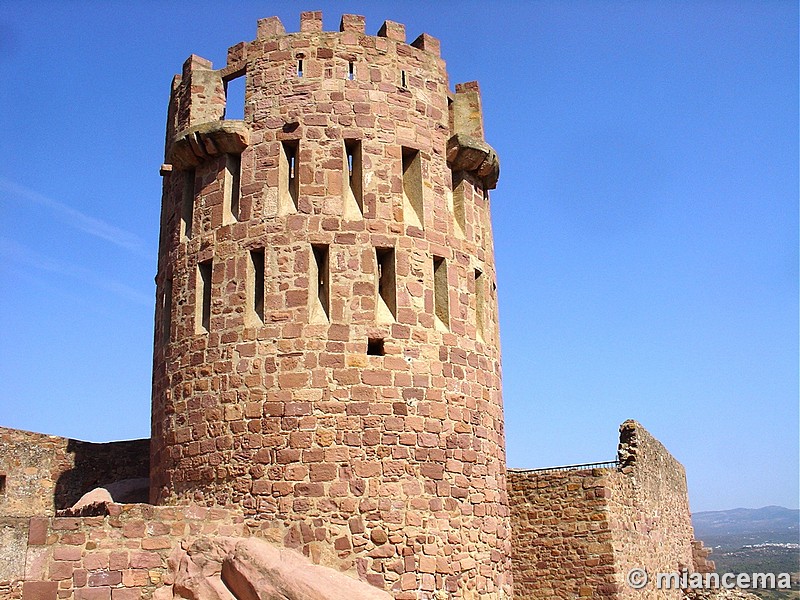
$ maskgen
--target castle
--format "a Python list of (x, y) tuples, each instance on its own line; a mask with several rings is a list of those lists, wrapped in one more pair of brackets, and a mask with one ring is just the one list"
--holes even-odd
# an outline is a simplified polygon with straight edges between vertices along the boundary
[[(343, 15), (339, 32), (323, 32), (321, 12), (304, 12), (299, 33), (288, 33), (276, 17), (258, 21), (256, 40), (231, 47), (222, 69), (193, 54), (173, 80), (168, 115), (157, 275), (151, 439), (97, 444), (2, 429), (0, 468), (2, 474), (0, 578), (8, 581), (7, 594), (27, 600), (66, 598), (133, 600), (165, 592), (188, 599), (190, 586), (176, 583), (177, 555), (199, 539), (258, 537), (404, 599), (646, 597), (625, 585), (624, 576), (634, 566), (652, 571), (707, 570), (706, 551), (693, 539), (683, 468), (636, 422), (622, 424), (619, 463), (539, 471), (506, 472), (497, 307), (489, 195), (499, 177), (499, 159), (484, 139), (479, 88), (475, 81), (450, 88), (438, 41), (425, 33), (407, 44), (404, 25), (386, 21), (376, 36), (366, 35), (364, 17)], [(226, 119), (228, 83), (245, 78), (244, 120)], [(101, 485), (110, 496), (98, 502), (77, 501)]]

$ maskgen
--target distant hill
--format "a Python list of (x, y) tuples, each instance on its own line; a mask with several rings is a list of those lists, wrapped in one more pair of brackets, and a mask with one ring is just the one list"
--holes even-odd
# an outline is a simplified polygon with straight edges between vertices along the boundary
[(692, 517), (696, 537), (704, 541), (706, 546), (719, 547), (725, 549), (738, 549), (743, 546), (770, 543), (800, 543), (800, 510), (774, 506), (768, 506), (760, 509), (735, 509), (723, 511), (712, 511), (695, 513)]
[(753, 590), (762, 600), (797, 600), (800, 596), (798, 589), (800, 585), (800, 510), (769, 506), (758, 509), (739, 509), (695, 513), (692, 518), (696, 538), (702, 540), (705, 546), (714, 548), (710, 559), (715, 560), (717, 572), (750, 573), (792, 573), (793, 590)]

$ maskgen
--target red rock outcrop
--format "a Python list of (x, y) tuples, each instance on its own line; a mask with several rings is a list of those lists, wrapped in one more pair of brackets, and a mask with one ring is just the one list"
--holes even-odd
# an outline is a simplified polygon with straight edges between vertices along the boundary
[(276, 547), (258, 538), (202, 538), (186, 549), (176, 548), (167, 562), (172, 571), (172, 579), (167, 581), (168, 585), (159, 589), (154, 596), (154, 600), (173, 600), (179, 598), (187, 600), (330, 600), (346, 598), (350, 600), (391, 600), (390, 594), (334, 570), (314, 564), (297, 552)]

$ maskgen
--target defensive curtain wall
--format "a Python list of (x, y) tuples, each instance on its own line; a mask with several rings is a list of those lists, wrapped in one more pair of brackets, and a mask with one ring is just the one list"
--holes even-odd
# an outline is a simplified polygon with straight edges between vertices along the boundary
[[(285, 542), (261, 522), (232, 507), (211, 509), (192, 504), (176, 507), (160, 507), (147, 504), (119, 503), (91, 506), (75, 511), (64, 510), (66, 502), (94, 489), (129, 477), (136, 481), (148, 470), (147, 440), (94, 444), (2, 428), (0, 436), (0, 469), (6, 481), (0, 501), (0, 597), (21, 597), (25, 579), (28, 599), (49, 598), (147, 598), (175, 577), (168, 560), (176, 548), (187, 547), (200, 540), (222, 536), (260, 537), (282, 547)], [(631, 568), (646, 568), (649, 573), (714, 570), (707, 553), (691, 531), (683, 469), (649, 433), (633, 421), (622, 424), (618, 460), (604, 466), (508, 471), (514, 598), (573, 598), (578, 597), (631, 598), (680, 597), (676, 590), (657, 597), (653, 589), (636, 592), (626, 585), (624, 577)], [(325, 563), (323, 555), (311, 552), (312, 562)], [(64, 480), (70, 482), (68, 494), (61, 492)], [(85, 475), (74, 477), (76, 464)]]
[(710, 552), (694, 540), (684, 469), (655, 438), (636, 422), (627, 421), (621, 425), (617, 461), (611, 464), (535, 470), (510, 470), (508, 474), (512, 527), (514, 588), (516, 596), (523, 598), (572, 598), (581, 597), (630, 599), (648, 597), (682, 599), (681, 590), (632, 589), (624, 579), (631, 569), (642, 568), (650, 574), (680, 572), (684, 570), (707, 572), (715, 568), (707, 558)]

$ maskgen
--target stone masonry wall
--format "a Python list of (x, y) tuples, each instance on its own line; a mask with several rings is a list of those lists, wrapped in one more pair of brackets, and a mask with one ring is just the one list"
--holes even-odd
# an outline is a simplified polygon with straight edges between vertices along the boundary
[(608, 512), (608, 500), (614, 474), (610, 469), (593, 469), (549, 472), (508, 471), (512, 529), (514, 595), (516, 599), (540, 598), (572, 599), (577, 597), (614, 598), (616, 593), (614, 551)]
[[(285, 528), (284, 544), (311, 556), (326, 547), (319, 559), (391, 592), (399, 599), (445, 593), (457, 598), (499, 598), (510, 593), (509, 535), (496, 292), (489, 196), (499, 169), (495, 153), (483, 142), (478, 84), (460, 85), (451, 93), (438, 41), (424, 33), (407, 44), (404, 25), (387, 21), (376, 36), (366, 35), (363, 16), (343, 15), (339, 31), (323, 31), (320, 12), (302, 13), (300, 33), (287, 33), (277, 17), (260, 20), (255, 40), (233, 45), (221, 70), (193, 55), (173, 82), (165, 157), (154, 354), (151, 491), (153, 504), (239, 505), (247, 516)], [(244, 121), (225, 120), (225, 81), (245, 77)]]
[[(510, 471), (508, 480), (512, 523), (513, 569), (515, 598), (549, 598), (601, 597), (633, 600), (655, 592), (651, 585), (643, 591), (629, 588), (624, 577), (633, 568), (644, 568), (652, 577), (655, 573), (710, 569), (708, 562), (695, 561), (693, 556), (703, 554), (697, 547), (692, 529), (684, 469), (654, 437), (635, 421), (627, 421), (620, 426), (619, 465), (618, 469), (602, 469), (555, 471)], [(659, 598), (681, 598), (679, 590), (661, 590)]]
[(149, 468), (149, 439), (98, 444), (0, 427), (0, 477), (2, 481), (0, 493), (0, 581), (20, 578), (24, 570), (28, 521), (31, 516), (53, 516), (56, 510), (70, 507), (85, 493), (98, 486), (120, 480), (147, 477)]
[[(688, 500), (688, 490), (683, 466), (671, 456), (664, 446), (635, 421), (627, 421), (620, 426), (619, 462), (620, 466), (609, 501), (609, 521), (612, 528), (617, 580), (622, 600), (641, 598), (643, 592), (625, 585), (624, 576), (633, 568), (644, 568), (652, 577), (659, 572), (679, 572), (684, 569), (695, 570), (693, 555), (694, 534)], [(659, 597), (679, 600), (682, 596), (679, 590), (661, 590)], [(652, 581), (645, 590), (656, 594)]]
[(251, 534), (240, 513), (219, 508), (187, 507), (157, 507), (140, 504), (119, 505), (110, 503), (107, 516), (81, 517), (35, 517), (30, 519), (27, 534), (27, 551), (25, 555), (25, 579), (21, 591), (22, 600), (148, 600), (157, 588), (169, 581), (167, 557), (180, 542), (188, 543), (201, 536), (224, 536), (245, 537)]
[(54, 515), (56, 510), (70, 507), (85, 493), (96, 487), (124, 479), (145, 478), (149, 476), (149, 439), (101, 443), (94, 443), (0, 427), (0, 475), (5, 476), (5, 488), (0, 497), (0, 517), (23, 517), (35, 515)]

